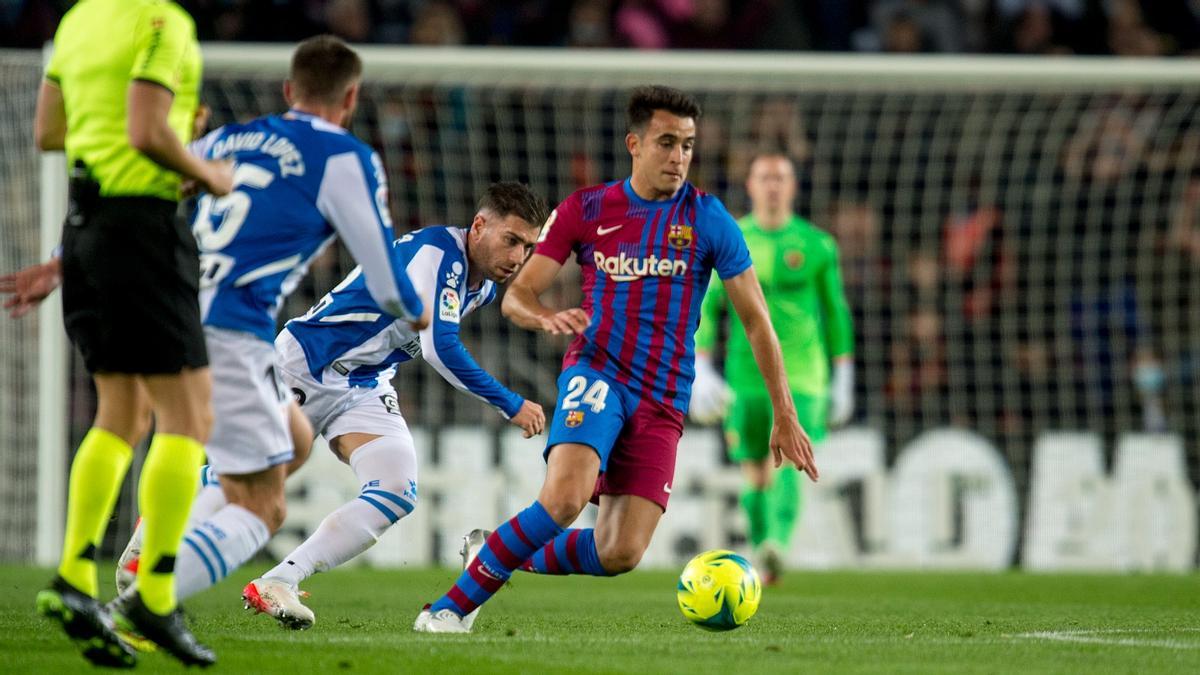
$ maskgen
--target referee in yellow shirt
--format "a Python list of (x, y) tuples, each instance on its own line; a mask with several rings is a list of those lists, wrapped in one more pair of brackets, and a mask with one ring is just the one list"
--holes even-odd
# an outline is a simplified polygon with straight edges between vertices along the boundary
[(149, 432), (152, 412), (156, 428), (137, 488), (145, 538), (138, 576), (139, 600), (122, 613), (134, 630), (186, 663), (206, 665), (216, 661), (212, 651), (195, 641), (176, 605), (173, 569), (203, 461), (203, 446), (211, 425), (211, 383), (198, 303), (199, 264), (196, 244), (185, 222), (176, 215), (182, 179), (191, 179), (213, 195), (224, 195), (233, 188), (232, 165), (202, 161), (189, 154), (180, 139), (188, 139), (199, 96), (201, 60), (193, 19), (174, 2), (159, 0), (82, 0), (66, 13), (54, 37), (54, 50), (38, 96), (35, 137), (41, 150), (65, 150), (72, 169), (70, 204), (62, 242), (63, 311), (67, 334), (81, 353), (97, 389), (98, 407), (94, 423), (77, 450), (70, 472), (65, 540), (57, 577), (37, 598), (38, 612), (59, 622), (89, 660), (100, 666), (133, 667), (135, 654), (116, 636), (110, 615), (99, 602), (95, 557), (136, 444)]

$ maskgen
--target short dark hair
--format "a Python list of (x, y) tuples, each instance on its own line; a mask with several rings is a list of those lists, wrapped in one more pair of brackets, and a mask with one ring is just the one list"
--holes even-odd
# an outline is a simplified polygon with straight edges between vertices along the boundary
[(534, 226), (540, 227), (548, 217), (548, 208), (544, 200), (525, 184), (512, 181), (503, 181), (490, 184), (479, 201), (478, 209), (482, 211), (486, 210), (497, 216), (504, 217), (514, 215)]
[(780, 147), (768, 146), (767, 147), (756, 151), (751, 157), (749, 164), (746, 166), (751, 166), (760, 159), (779, 157), (787, 161), (795, 167), (796, 162), (793, 160), (788, 151)]
[(690, 117), (698, 121), (702, 111), (697, 101), (690, 95), (677, 89), (661, 85), (646, 85), (635, 88), (631, 93), (627, 108), (628, 131), (641, 134), (656, 110), (663, 110), (680, 117)]
[(299, 43), (292, 58), (289, 76), (296, 98), (307, 101), (330, 103), (337, 102), (352, 83), (361, 77), (363, 65), (360, 56), (338, 37), (331, 35), (320, 35), (305, 40)]

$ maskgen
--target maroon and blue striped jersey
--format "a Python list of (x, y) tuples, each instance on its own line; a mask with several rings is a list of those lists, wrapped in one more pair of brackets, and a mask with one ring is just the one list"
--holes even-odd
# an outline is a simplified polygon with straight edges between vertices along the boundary
[(671, 200), (647, 201), (636, 195), (628, 179), (575, 191), (555, 209), (542, 232), (536, 251), (562, 264), (573, 252), (582, 269), (583, 310), (592, 317), (588, 329), (573, 341), (564, 358), (563, 368), (580, 363), (615, 379), (642, 395), (686, 412), (694, 373), (694, 334), (699, 324), (701, 303), (714, 269), (724, 281), (747, 270), (752, 263), (740, 228), (719, 200), (686, 182)]

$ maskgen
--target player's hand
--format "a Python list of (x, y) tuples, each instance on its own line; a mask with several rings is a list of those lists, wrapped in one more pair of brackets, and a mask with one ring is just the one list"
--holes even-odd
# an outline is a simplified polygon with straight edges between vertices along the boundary
[(415, 331), (419, 332), (427, 328), (430, 324), (432, 313), (432, 308), (427, 306), (420, 317), (409, 322), (410, 327)]
[(845, 425), (853, 415), (854, 405), (854, 387), (853, 378), (854, 366), (851, 358), (840, 358), (835, 365), (831, 383), (829, 421), (832, 426), (837, 427)]
[(230, 160), (206, 160), (204, 163), (206, 167), (205, 175), (202, 182), (205, 191), (217, 197), (224, 196), (233, 190), (234, 184), (234, 163)]
[(777, 417), (773, 426), (769, 443), (774, 460), (774, 465), (777, 469), (782, 466), (785, 459), (793, 464), (799, 469), (805, 471), (813, 482), (817, 481), (819, 474), (815, 462), (812, 443), (807, 434), (794, 416)]
[(524, 433), (524, 438), (531, 438), (542, 433), (545, 428), (546, 419), (542, 406), (536, 402), (525, 400), (518, 412), (509, 420), (512, 424), (521, 428)]
[(695, 361), (696, 365), (696, 376), (692, 387), (689, 409), (689, 415), (694, 422), (704, 425), (714, 424), (724, 417), (733, 394), (724, 379), (715, 369), (708, 355), (697, 354)]
[(586, 312), (579, 308), (571, 308), (542, 317), (542, 330), (552, 335), (574, 335), (581, 334), (587, 329), (591, 319)]
[(0, 276), (0, 295), (10, 295), (3, 304), (3, 309), (8, 310), (11, 318), (20, 318), (35, 308), (52, 292), (61, 284), (61, 261), (57, 257), (47, 262), (29, 266), (14, 273)]

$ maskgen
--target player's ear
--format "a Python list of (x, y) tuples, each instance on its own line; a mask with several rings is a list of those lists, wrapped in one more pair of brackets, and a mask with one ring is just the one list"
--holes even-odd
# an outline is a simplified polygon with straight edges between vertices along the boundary
[(345, 93), (343, 103), (343, 108), (347, 110), (352, 110), (356, 107), (361, 83), (356, 81), (348, 87)]
[(476, 239), (482, 237), (487, 221), (482, 211), (476, 213), (470, 226), (470, 234)]
[(283, 94), (285, 101), (290, 108), (294, 105), (293, 90), (291, 80), (285, 79), (283, 83)]
[(627, 133), (625, 140), (628, 152), (634, 157), (637, 157), (639, 153), (640, 139), (636, 133), (631, 131)]

